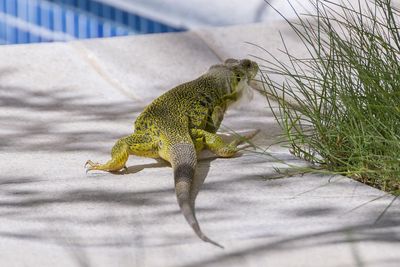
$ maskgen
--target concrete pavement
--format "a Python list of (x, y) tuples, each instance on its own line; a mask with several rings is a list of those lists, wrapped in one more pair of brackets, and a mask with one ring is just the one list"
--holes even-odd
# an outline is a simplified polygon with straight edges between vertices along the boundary
[[(195, 78), (205, 72), (209, 66), (227, 57), (246, 57), (250, 54), (266, 55), (243, 41), (249, 41), (271, 49), (280, 45), (276, 29), (280, 27), (295, 48), (296, 42), (282, 23), (201, 30), (176, 34), (166, 34), (64, 43), (10, 46), (0, 46), (0, 266), (96, 266), (172, 266), (397, 266), (400, 261), (400, 201), (393, 196), (341, 176), (308, 175), (278, 178), (273, 167), (286, 167), (267, 155), (246, 151), (233, 159), (217, 159), (206, 153), (199, 163), (196, 178), (201, 188), (196, 201), (197, 216), (204, 232), (226, 247), (222, 250), (200, 241), (194, 234), (180, 213), (175, 199), (171, 169), (165, 163), (131, 156), (126, 174), (93, 173), (86, 175), (83, 166), (86, 160), (105, 161), (116, 139), (131, 132), (134, 119), (152, 99), (179, 83)], [(255, 94), (253, 101), (229, 112), (224, 121), (225, 128), (243, 132), (258, 128), (263, 131), (253, 140), (260, 148), (258, 152), (272, 144), (280, 131), (262, 96)], [(273, 146), (267, 151), (289, 164), (303, 165), (307, 163), (295, 158), (284, 148)]]

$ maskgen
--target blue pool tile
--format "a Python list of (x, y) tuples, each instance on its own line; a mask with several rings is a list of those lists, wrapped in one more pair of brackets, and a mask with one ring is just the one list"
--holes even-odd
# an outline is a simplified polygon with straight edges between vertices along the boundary
[[(177, 31), (183, 30), (140, 16), (94, 0), (0, 0), (0, 17), (3, 13), (16, 18), (12, 23), (5, 24), (5, 21), (0, 21), (0, 43), (21, 43), (46, 41), (55, 41), (57, 37), (51, 38), (48, 34), (50, 32), (65, 33), (71, 37), (80, 38), (107, 37), (143, 33), (147, 33)], [(33, 32), (26, 31), (26, 25), (34, 26), (37, 30)], [(24, 22), (22, 24), (14, 21)]]

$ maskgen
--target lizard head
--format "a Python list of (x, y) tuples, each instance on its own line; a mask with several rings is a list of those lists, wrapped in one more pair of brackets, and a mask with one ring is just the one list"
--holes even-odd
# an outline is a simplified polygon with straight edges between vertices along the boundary
[(224, 74), (223, 76), (226, 78), (228, 84), (225, 99), (230, 103), (234, 102), (240, 99), (244, 95), (248, 94), (252, 95), (248, 91), (249, 86), (249, 82), (255, 77), (259, 69), (258, 64), (255, 62), (248, 59), (244, 59), (240, 60), (229, 58), (222, 64), (212, 66), (210, 69), (211, 72), (218, 73), (219, 75)]
[(223, 65), (229, 69), (234, 77), (230, 77), (238, 83), (242, 80), (246, 80), (246, 82), (248, 82), (255, 77), (259, 69), (258, 64), (255, 62), (248, 59), (237, 60), (237, 59), (230, 58), (226, 60), (225, 61)]

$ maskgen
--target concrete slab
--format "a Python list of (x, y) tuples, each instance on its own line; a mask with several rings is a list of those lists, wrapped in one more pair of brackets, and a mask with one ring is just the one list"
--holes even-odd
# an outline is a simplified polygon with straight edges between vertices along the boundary
[[(294, 19), (297, 17), (293, 9), (300, 14), (314, 10), (315, 1), (307, 1), (291, 0), (287, 1), (275, 0), (270, 0), (266, 1), (260, 0), (249, 0), (245, 1), (237, 0), (221, 0), (217, 1), (209, 0), (193, 0), (189, 2), (184, 0), (170, 0), (167, 2), (159, 0), (97, 0), (100, 2), (123, 9), (142, 16), (166, 23), (166, 24), (177, 27), (182, 27), (188, 29), (192, 29), (209, 26), (226, 26), (240, 24), (248, 24), (263, 21), (282, 20), (282, 17), (269, 6), (269, 3), (287, 18)], [(350, 0), (345, 1), (356, 7), (360, 1), (364, 6), (366, 1)], [(334, 4), (341, 4), (340, 0), (329, 0)], [(333, 4), (333, 10), (337, 10)]]
[[(284, 36), (289, 47), (296, 47), (297, 52), (300, 47), (297, 36), (295, 35), (287, 24), (281, 21), (273, 21), (268, 23), (259, 23), (247, 25), (242, 25), (227, 27), (218, 27), (197, 29), (193, 31), (195, 33), (221, 58), (237, 57), (242, 58), (244, 57), (255, 56), (268, 59), (268, 54), (263, 50), (256, 46), (259, 46), (273, 52), (283, 48), (280, 33)], [(284, 60), (285, 56), (274, 53), (278, 58)]]
[[(200, 75), (208, 66), (218, 61), (213, 51), (204, 46), (201, 40), (190, 34), (154, 36), (149, 41), (134, 37), (65, 44), (1, 47), (0, 54), (0, 266), (161, 266), (397, 266), (400, 259), (400, 205), (399, 200), (380, 191), (343, 177), (307, 175), (277, 179), (274, 168), (286, 166), (261, 153), (245, 151), (240, 156), (230, 159), (216, 159), (205, 153), (198, 166), (196, 179), (200, 185), (205, 180), (197, 199), (197, 215), (204, 232), (225, 246), (224, 251), (198, 240), (180, 213), (175, 199), (171, 169), (165, 164), (150, 159), (131, 157), (128, 172), (124, 174), (94, 173), (86, 175), (82, 166), (87, 159), (107, 161), (109, 151), (116, 139), (130, 132), (133, 121), (151, 97), (155, 97), (174, 84)], [(273, 137), (279, 130), (263, 98), (256, 95), (252, 103), (230, 111), (224, 121), (225, 129), (244, 131), (259, 128), (263, 131), (254, 141), (260, 148), (260, 152), (274, 141)], [(294, 158), (283, 148), (273, 147), (268, 151), (286, 163), (300, 165), (305, 163)], [(228, 42), (226, 49), (218, 53), (221, 58), (229, 55), (240, 57), (249, 52), (239, 51), (235, 55), (230, 48), (234, 46)], [(172, 39), (182, 41), (174, 47)], [(134, 62), (148, 62), (139, 66)]]
[(207, 70), (209, 66), (218, 62), (218, 58), (198, 36), (190, 31), (183, 33), (158, 34), (133, 37), (123, 37), (108, 39), (89, 40), (81, 42), (74, 42), (70, 44), (78, 49), (85, 58), (87, 58), (108, 80), (112, 80), (116, 87), (130, 95), (134, 95), (134, 99), (145, 100), (146, 103), (151, 100), (157, 95), (181, 83), (194, 78)]

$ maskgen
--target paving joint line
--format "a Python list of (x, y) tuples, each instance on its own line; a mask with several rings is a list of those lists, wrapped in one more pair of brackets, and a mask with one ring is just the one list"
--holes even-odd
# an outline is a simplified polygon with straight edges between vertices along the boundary
[(107, 74), (107, 73), (98, 61), (95, 55), (83, 45), (78, 42), (70, 42), (71, 47), (77, 51), (79, 55), (101, 78), (109, 84), (115, 89), (122, 94), (132, 100), (140, 102), (144, 101), (134, 94), (127, 88), (118, 80), (114, 78)]
[(191, 31), (198, 39), (202, 41), (213, 54), (219, 59), (221, 63), (225, 61), (224, 60), (216, 51), (199, 33), (198, 35), (198, 32), (194, 30), (195, 31)]

